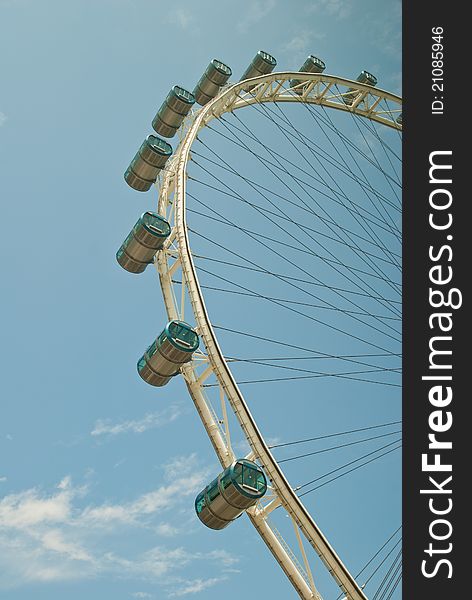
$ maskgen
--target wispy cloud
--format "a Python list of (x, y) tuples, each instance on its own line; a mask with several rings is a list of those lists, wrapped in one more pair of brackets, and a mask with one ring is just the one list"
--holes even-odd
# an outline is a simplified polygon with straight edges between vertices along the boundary
[(125, 420), (120, 422), (114, 423), (109, 419), (101, 419), (97, 420), (91, 433), (92, 436), (114, 436), (126, 433), (142, 433), (148, 430), (168, 424), (176, 420), (182, 413), (180, 407), (173, 405), (167, 409), (146, 414), (144, 417), (134, 420)]
[(239, 33), (245, 33), (252, 27), (264, 19), (274, 8), (276, 4), (276, 0), (257, 0), (250, 3), (245, 9), (243, 18), (237, 25), (237, 29)]
[(194, 20), (194, 17), (188, 9), (182, 7), (178, 7), (171, 11), (168, 16), (168, 23), (175, 25), (184, 30), (188, 29)]
[(293, 64), (293, 70), (298, 69), (301, 65), (302, 61), (310, 54), (316, 51), (314, 47), (315, 44), (326, 37), (326, 33), (315, 33), (311, 31), (301, 30), (296, 33), (293, 37), (283, 44), (282, 50), (287, 56), (287, 60)]
[(170, 593), (168, 597), (180, 597), (201, 592), (225, 580), (227, 578), (218, 578), (200, 579), (201, 578), (185, 582), (178, 590)]
[(0, 483), (5, 482), (7, 481), (7, 477), (5, 476), (1, 476), (0, 479)]
[(7, 118), (7, 117), (4, 113), (0, 111), (0, 127), (6, 122)]
[(397, 57), (401, 55), (402, 49), (402, 29), (401, 25), (402, 9), (401, 2), (394, 2), (392, 8), (389, 19), (383, 18), (377, 13), (374, 15), (365, 15), (365, 21), (369, 23), (369, 26), (373, 32), (372, 43), (375, 47), (377, 51), (392, 57)]
[[(30, 582), (68, 581), (93, 578), (105, 575), (167, 586), (172, 593), (201, 584), (194, 582), (184, 581), (184, 585), (175, 586), (182, 568), (198, 563), (203, 575), (206, 563), (215, 580), (233, 573), (239, 560), (224, 550), (216, 549), (210, 552), (193, 552), (179, 544), (179, 539), (186, 540), (191, 530), (190, 515), (193, 511), (193, 497), (203, 486), (209, 476), (208, 469), (200, 467), (194, 454), (186, 457), (178, 457), (164, 467), (164, 484), (124, 502), (86, 503), (90, 490), (85, 486), (74, 486), (69, 476), (65, 477), (48, 493), (35, 487), (5, 496), (0, 502), (0, 570), (3, 574), (0, 587), (18, 586)], [(151, 539), (162, 542), (149, 548), (139, 544), (121, 545), (121, 553), (116, 552), (116, 539), (129, 539), (134, 534), (143, 540), (143, 531), (148, 531)], [(171, 539), (178, 544), (174, 548), (163, 544)], [(164, 512), (169, 516), (166, 522), (162, 519)], [(135, 595), (136, 599), (149, 596)], [(189, 526), (183, 526), (187, 521), (187, 514)]]
[(317, 0), (308, 6), (308, 12), (313, 13), (323, 13), (332, 16), (336, 19), (346, 19), (352, 14), (352, 0)]

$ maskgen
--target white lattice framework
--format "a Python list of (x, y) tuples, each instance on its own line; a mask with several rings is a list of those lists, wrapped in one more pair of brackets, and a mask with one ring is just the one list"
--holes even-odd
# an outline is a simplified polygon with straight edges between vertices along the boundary
[[(217, 97), (188, 116), (181, 130), (181, 139), (177, 149), (158, 180), (159, 195), (158, 212), (172, 224), (172, 232), (163, 249), (157, 254), (155, 263), (158, 270), (168, 318), (185, 320), (185, 310), (191, 310), (204, 348), (195, 354), (192, 362), (183, 366), (182, 374), (204, 426), (222, 466), (227, 467), (235, 458), (231, 445), (227, 409), (227, 403), (231, 407), (251, 448), (249, 458), (261, 463), (270, 482), (268, 494), (254, 507), (248, 510), (248, 516), (301, 598), (306, 599), (322, 599), (316, 588), (305, 546), (312, 546), (348, 600), (367, 600), (362, 590), (329, 543), (287, 480), (263, 438), (219, 346), (200, 286), (190, 246), (186, 222), (186, 190), (187, 164), (190, 159), (191, 148), (199, 131), (211, 121), (226, 113), (258, 103), (275, 102), (298, 102), (322, 105), (329, 108), (354, 113), (370, 120), (401, 131), (402, 125), (396, 121), (401, 113), (402, 99), (394, 94), (353, 81), (328, 75), (283, 71), (226, 86)], [(268, 519), (274, 509), (285, 510), (293, 522), (298, 548), (292, 549)], [(220, 390), (221, 416), (217, 415), (209, 402), (204, 384), (211, 376), (216, 380)], [(175, 281), (178, 270), (180, 274), (181, 289), (177, 291)], [(298, 81), (294, 89), (290, 87), (290, 80)], [(248, 92), (248, 81), (255, 86)]]

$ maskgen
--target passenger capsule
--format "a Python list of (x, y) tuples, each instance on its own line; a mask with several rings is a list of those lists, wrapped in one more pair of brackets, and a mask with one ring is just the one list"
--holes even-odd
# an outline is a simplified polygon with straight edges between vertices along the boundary
[(158, 214), (147, 210), (139, 219), (117, 252), (116, 257), (119, 264), (126, 270), (132, 273), (142, 273), (152, 261), (155, 254), (163, 245), (165, 240), (170, 234), (171, 228), (168, 222)]
[(188, 362), (192, 359), (193, 354), (199, 345), (199, 337), (189, 324), (181, 321), (174, 320), (169, 322), (162, 332), (146, 351), (137, 364), (138, 372), (142, 379), (151, 385), (159, 387), (166, 385), (172, 377), (178, 374), (182, 365)]
[[(268, 74), (272, 72), (277, 64), (277, 62), (275, 58), (269, 54), (261, 50), (256, 53), (256, 55), (240, 79), (241, 81), (262, 75)], [(254, 88), (256, 85), (251, 85), (246, 88), (248, 91)]]
[[(376, 86), (378, 81), (376, 77), (367, 71), (363, 70), (356, 79), (359, 83), (365, 84), (374, 87)], [(349, 88), (348, 92), (343, 98), (344, 102), (349, 105), (352, 104), (356, 96), (360, 92), (355, 88)]]
[(197, 103), (203, 106), (216, 96), (219, 92), (220, 88), (227, 82), (232, 73), (231, 68), (215, 58), (210, 63), (194, 89), (193, 94)]
[[(322, 60), (318, 58), (310, 54), (299, 70), (299, 72), (318, 73), (322, 73), (325, 69), (326, 65)], [(293, 88), (293, 92), (299, 95), (301, 95), (303, 91), (303, 87), (299, 87), (294, 89)], [(294, 87), (302, 81), (294, 79), (290, 81), (290, 86)]]
[(173, 137), (181, 125), (184, 118), (187, 116), (195, 102), (195, 98), (192, 93), (179, 86), (174, 86), (170, 91), (157, 113), (152, 122), (153, 129), (159, 134), (169, 138)]
[(150, 134), (144, 141), (125, 173), (124, 177), (129, 186), (138, 191), (148, 191), (154, 182), (155, 182), (160, 171), (165, 165), (169, 157), (172, 153), (172, 148), (165, 140)]
[(402, 125), (402, 113), (400, 113), (400, 114), (396, 119), (397, 124)]
[(238, 517), (247, 509), (254, 505), (265, 493), (267, 489), (267, 481), (264, 473), (257, 464), (245, 459), (239, 459), (226, 469), (197, 496), (195, 502), (195, 509), (198, 517), (207, 527), (218, 530), (224, 528)]

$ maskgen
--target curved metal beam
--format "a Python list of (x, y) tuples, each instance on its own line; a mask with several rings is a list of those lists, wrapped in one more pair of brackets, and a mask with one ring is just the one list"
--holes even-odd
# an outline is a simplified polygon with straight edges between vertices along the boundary
[[(347, 598), (351, 600), (366, 600), (366, 596), (321, 531), (287, 480), (264, 440), (221, 351), (205, 305), (189, 243), (186, 221), (186, 170), (191, 148), (200, 129), (223, 114), (259, 102), (299, 102), (317, 104), (357, 114), (396, 129), (402, 130), (394, 117), (401, 112), (401, 97), (346, 79), (319, 74), (288, 72), (258, 77), (229, 86), (214, 99), (189, 117), (180, 144), (162, 177), (158, 209), (161, 214), (166, 215), (168, 207), (172, 206), (174, 221), (173, 236), (164, 250), (157, 255), (156, 265), (159, 271), (166, 309), (170, 320), (179, 316), (170, 270), (168, 250), (171, 244), (176, 244), (182, 273), (182, 284), (186, 287), (199, 334), (203, 341), (211, 368), (233, 409), (254, 455), (264, 467), (273, 489), (281, 504), (319, 556)], [(319, 598), (318, 594), (303, 576), (269, 526), (263, 508), (259, 507), (248, 511), (249, 517), (302, 599)], [(222, 466), (227, 467), (235, 457), (229, 451), (222, 431), (207, 403), (194, 363), (187, 363), (182, 370), (190, 393)], [(294, 79), (302, 83), (296, 84), (303, 90), (301, 96), (284, 88), (283, 84)], [(343, 101), (345, 94), (354, 87), (359, 92), (350, 106)], [(399, 108), (387, 109), (381, 107), (383, 99)], [(256, 86), (246, 93), (248, 82)]]

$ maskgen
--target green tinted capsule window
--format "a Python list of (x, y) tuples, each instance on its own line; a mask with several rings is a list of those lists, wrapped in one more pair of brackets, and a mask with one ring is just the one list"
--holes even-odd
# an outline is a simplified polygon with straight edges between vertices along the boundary
[(221, 477), (220, 484), (223, 490), (227, 488), (231, 483), (232, 482), (231, 478), (231, 474), (228, 472), (227, 472)]
[(369, 85), (374, 86), (376, 85), (378, 81), (376, 77), (372, 74), (366, 71), (362, 71), (359, 77), (358, 76), (358, 81), (365, 83)]
[(159, 335), (158, 340), (158, 347), (160, 347), (167, 338), (165, 330)]
[(150, 359), (157, 351), (157, 345), (155, 340), (149, 347), (146, 352)]
[(151, 134), (147, 137), (148, 145), (154, 150), (158, 153), (165, 156), (170, 156), (172, 153), (172, 146), (166, 142), (166, 141), (159, 137), (155, 136)]
[(198, 348), (199, 342), (198, 336), (191, 326), (183, 322), (177, 321), (173, 321), (168, 324), (167, 329), (168, 337), (172, 344), (180, 349), (192, 352)]
[(322, 60), (313, 55), (310, 56), (310, 57), (313, 63), (314, 64), (320, 68), (324, 70), (326, 65), (325, 64)]
[(201, 513), (201, 512), (205, 506), (206, 505), (204, 495), (205, 494), (201, 493), (197, 496), (195, 503), (195, 506), (197, 514)]
[(207, 493), (208, 499), (210, 502), (212, 501), (220, 494), (218, 486), (218, 482), (219, 481), (215, 480), (209, 485)]
[(275, 58), (269, 54), (261, 50), (261, 51), (258, 52), (259, 56), (266, 62), (272, 65), (276, 65), (277, 63)]
[(146, 230), (155, 235), (159, 237), (167, 237), (170, 233), (171, 229), (169, 223), (159, 215), (153, 212), (147, 211), (141, 217), (140, 221)]
[(232, 72), (231, 68), (220, 61), (214, 58), (211, 62), (216, 69), (224, 75), (231, 76)]
[(245, 487), (255, 491), (259, 491), (258, 488), (258, 471), (255, 469), (247, 465), (243, 465), (242, 472), (242, 485)]
[(185, 102), (191, 105), (195, 103), (195, 98), (192, 93), (179, 86), (174, 86), (172, 89), (176, 97)]

